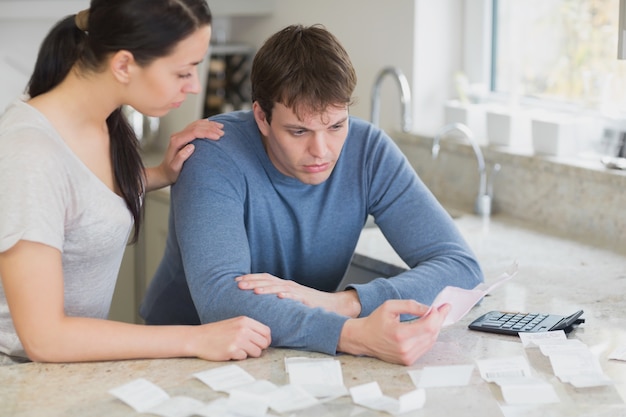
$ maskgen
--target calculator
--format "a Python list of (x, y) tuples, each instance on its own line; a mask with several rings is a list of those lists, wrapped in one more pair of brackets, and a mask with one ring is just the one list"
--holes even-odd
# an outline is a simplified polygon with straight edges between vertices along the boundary
[(585, 322), (585, 318), (580, 318), (584, 310), (580, 310), (568, 316), (564, 316), (553, 314), (491, 311), (474, 320), (468, 327), (473, 330), (510, 335), (517, 335), (521, 332), (544, 332), (558, 330), (563, 330), (566, 334), (573, 330), (574, 326)]

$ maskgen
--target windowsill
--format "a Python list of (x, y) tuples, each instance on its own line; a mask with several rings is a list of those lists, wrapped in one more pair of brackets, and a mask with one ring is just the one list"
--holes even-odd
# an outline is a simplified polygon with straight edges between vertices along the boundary
[[(606, 247), (626, 247), (626, 216), (622, 215), (626, 203), (626, 171), (607, 169), (598, 158), (544, 156), (500, 147), (481, 146), (485, 161), (489, 180), (493, 182), (493, 214), (500, 213), (558, 234), (563, 234)], [(392, 135), (424, 183), (444, 205), (472, 212), (479, 188), (479, 179), (476, 158), (470, 145), (448, 138), (441, 140), (439, 157), (434, 161), (431, 156), (432, 138), (413, 134), (397, 133)], [(494, 177), (491, 170), (496, 163), (501, 165), (501, 169)]]
[[(619, 178), (626, 178), (626, 171), (617, 169), (608, 169), (601, 161), (602, 156), (589, 153), (576, 156), (555, 156), (536, 154), (532, 152), (519, 150), (501, 146), (481, 145), (486, 160), (492, 160), (493, 162), (522, 164), (527, 163), (540, 163), (550, 168), (555, 172), (565, 174), (588, 176), (605, 179), (614, 177)], [(430, 149), (433, 141), (432, 137), (412, 133), (394, 132), (393, 139), (406, 143)], [(471, 146), (454, 139), (443, 139), (441, 146), (455, 152), (460, 152), (469, 155), (473, 155)]]

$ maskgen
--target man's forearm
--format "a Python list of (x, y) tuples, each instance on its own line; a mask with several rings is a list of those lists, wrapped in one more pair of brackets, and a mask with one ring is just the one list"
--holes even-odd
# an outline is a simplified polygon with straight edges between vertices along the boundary
[(338, 299), (337, 308), (336, 312), (340, 314), (348, 317), (355, 318), (359, 317), (361, 310), (361, 304), (358, 295), (357, 291), (353, 289), (349, 289), (347, 290), (335, 293), (335, 295)]

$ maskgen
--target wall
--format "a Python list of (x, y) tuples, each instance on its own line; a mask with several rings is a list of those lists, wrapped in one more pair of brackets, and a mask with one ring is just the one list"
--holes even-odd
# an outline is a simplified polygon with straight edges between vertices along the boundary
[(23, 92), (30, 77), (36, 58), (39, 46), (51, 26), (55, 23), (57, 19), (31, 19), (29, 20), (0, 20), (0, 75), (3, 79), (0, 83), (0, 114), (4, 111), (5, 107)]
[[(412, 88), (414, 131), (424, 134), (432, 134), (443, 122), (443, 102), (454, 95), (452, 81), (454, 69), (460, 68), (461, 58), (462, 17), (463, 0), (395, 0), (388, 2), (376, 0), (320, 0), (313, 2), (286, 0), (264, 0), (262, 10), (254, 10), (255, 16), (243, 16), (244, 10), (234, 13), (227, 7), (231, 1), (208, 0), (216, 14), (227, 14), (233, 24), (227, 24), (230, 41), (246, 43), (257, 47), (270, 35), (288, 24), (298, 23), (307, 24), (321, 23), (336, 35), (348, 51), (356, 68), (358, 80), (355, 96), (358, 101), (352, 109), (352, 114), (369, 120), (371, 108), (371, 90), (377, 74), (384, 66), (393, 65), (401, 69), (407, 77)], [(44, 12), (17, 18), (9, 13), (16, 2), (0, 0), (0, 4), (5, 12), (0, 18), (0, 111), (24, 90), (34, 64), (39, 44), (51, 26), (61, 17), (87, 7), (89, 0), (56, 1), (64, 7), (47, 7)], [(385, 79), (381, 91), (381, 126), (389, 132), (400, 127), (400, 106), (398, 89), (391, 79)], [(42, 2), (30, 0), (34, 8), (45, 9), (37, 6)], [(249, 3), (239, 1), (239, 8), (250, 7)], [(216, 25), (225, 21), (217, 18)], [(268, 16), (267, 10), (273, 10)]]
[[(490, 147), (482, 147), (488, 174), (496, 162), (503, 167), (493, 179), (493, 215), (515, 219), (544, 232), (602, 247), (624, 254), (626, 250), (626, 217), (623, 212), (626, 205), (626, 171), (606, 170), (598, 161), (580, 161), (564, 163), (553, 158), (518, 154)], [(395, 134), (398, 144), (424, 182), (444, 205), (470, 213), (479, 190), (477, 163), (471, 147), (452, 140), (442, 140), (440, 156), (434, 161), (431, 155), (432, 139), (410, 135)]]
[[(273, 33), (290, 24), (299, 23), (306, 25), (321, 23), (337, 36), (348, 52), (356, 69), (358, 80), (355, 96), (358, 101), (350, 111), (354, 115), (369, 120), (371, 109), (371, 90), (378, 72), (385, 66), (391, 65), (400, 68), (408, 78), (413, 91), (415, 131), (425, 133), (432, 132), (443, 123), (443, 102), (451, 96), (453, 68), (460, 67), (461, 22), (462, 0), (440, 0), (435, 2), (424, 0), (395, 0), (391, 1), (369, 0), (320, 0), (313, 2), (286, 0), (276, 0), (273, 15), (261, 18), (238, 18), (233, 20), (230, 30), (231, 41), (247, 43), (257, 47)], [(384, 79), (381, 94), (381, 126), (389, 132), (400, 127), (400, 105), (398, 88), (391, 79)]]
[[(4, 108), (23, 92), (33, 69), (40, 44), (52, 26), (61, 18), (89, 7), (90, 0), (0, 0), (0, 80), (0, 115)], [(275, 0), (208, 0), (216, 21), (227, 19), (237, 16), (262, 16), (272, 12)], [(189, 104), (189, 112), (194, 113), (195, 106)], [(192, 116), (184, 117), (186, 123), (191, 120)], [(180, 127), (177, 123), (174, 128)]]

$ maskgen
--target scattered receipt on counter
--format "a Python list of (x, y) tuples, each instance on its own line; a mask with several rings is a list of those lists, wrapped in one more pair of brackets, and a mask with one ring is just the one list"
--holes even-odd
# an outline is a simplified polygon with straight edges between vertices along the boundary
[(344, 385), (340, 361), (330, 358), (319, 358), (291, 357), (285, 359), (285, 367), (291, 384), (300, 386), (316, 398), (323, 398), (327, 400), (340, 397), (348, 394), (348, 390)]
[(470, 290), (452, 286), (446, 286), (437, 296), (426, 314), (435, 308), (437, 308), (446, 303), (450, 305), (451, 309), (443, 324), (444, 327), (455, 323), (464, 317), (471, 309), (475, 305), (487, 294), (516, 275), (518, 271), (518, 264), (516, 260), (507, 270), (498, 277), (489, 285), (482, 283)]
[(421, 370), (409, 370), (408, 373), (415, 386), (419, 388), (444, 387), (463, 386), (468, 385), (475, 366), (471, 365), (426, 366)]
[(110, 390), (109, 393), (116, 397), (138, 412), (158, 415), (164, 417), (170, 417), (191, 416), (198, 410), (205, 406), (205, 404), (192, 398), (182, 396), (170, 397), (166, 392), (156, 385), (146, 379), (140, 378)]
[(613, 360), (615, 360), (626, 361), (626, 345), (622, 346), (620, 346), (616, 348), (609, 354), (608, 359)]
[(614, 383), (602, 370), (598, 359), (584, 343), (578, 339), (568, 339), (562, 330), (549, 332), (531, 333), (520, 333), (519, 336), (526, 348), (538, 347), (543, 355), (549, 358), (555, 376), (565, 383), (569, 383), (577, 388), (584, 388), (609, 385)]
[(392, 398), (383, 394), (377, 382), (371, 382), (350, 388), (350, 393), (355, 404), (375, 410), (382, 411), (395, 415), (401, 414), (421, 408), (425, 405), (425, 389), (416, 389), (401, 396), (397, 399)]
[(522, 332), (518, 333), (518, 335), (522, 342), (523, 347), (526, 348), (541, 347), (541, 345), (548, 345), (556, 343), (560, 343), (567, 340), (564, 330), (556, 330), (558, 331), (536, 332), (530, 332), (526, 333)]
[(554, 373), (563, 383), (568, 383), (577, 388), (585, 388), (612, 385), (613, 381), (603, 372), (599, 360), (585, 344), (576, 339), (568, 340), (551, 345), (545, 344), (540, 346), (542, 354), (548, 357)]
[(220, 367), (196, 373), (193, 375), (198, 379), (207, 385), (213, 390), (226, 392), (236, 387), (254, 382), (255, 378), (237, 365), (226, 365)]
[(500, 388), (505, 402), (509, 404), (542, 404), (559, 402), (559, 399), (553, 386), (549, 383), (532, 375), (530, 366), (527, 360), (524, 356), (513, 356), (508, 357), (478, 360), (476, 361), (481, 375), (485, 381), (496, 383)]

